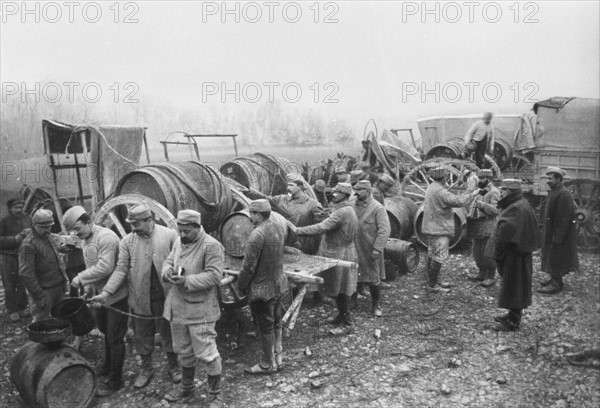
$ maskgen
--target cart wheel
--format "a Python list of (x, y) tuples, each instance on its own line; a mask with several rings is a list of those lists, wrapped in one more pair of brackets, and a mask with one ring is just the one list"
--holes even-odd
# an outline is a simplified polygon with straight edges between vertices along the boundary
[(509, 178), (520, 179), (529, 184), (533, 183), (535, 174), (534, 164), (528, 159), (524, 156), (518, 154), (514, 154), (510, 161), (509, 165), (504, 171), (504, 177)]
[(576, 207), (575, 214), (575, 218), (577, 223), (578, 243), (584, 250), (594, 252), (600, 247), (600, 202), (599, 198), (600, 190), (600, 182), (594, 180), (584, 179), (576, 179), (565, 182), (565, 186), (571, 193)]
[(425, 193), (429, 185), (433, 183), (433, 179), (429, 176), (428, 171), (435, 167), (443, 166), (448, 175), (444, 181), (444, 185), (448, 190), (465, 189), (462, 169), (463, 170), (467, 167), (464, 165), (460, 170), (457, 165), (466, 161), (443, 158), (434, 158), (425, 161), (418, 165), (405, 175), (400, 186), (400, 194), (407, 197), (420, 204), (424, 201)]

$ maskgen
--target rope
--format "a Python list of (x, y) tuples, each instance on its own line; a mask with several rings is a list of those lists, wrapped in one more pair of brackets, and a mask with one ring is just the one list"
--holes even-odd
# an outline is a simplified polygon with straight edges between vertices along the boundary
[[(108, 305), (102, 305), (102, 307), (118, 313), (124, 315), (138, 319), (153, 320), (158, 320), (163, 318), (163, 316), (147, 316), (141, 315), (125, 312), (123, 311)], [(92, 304), (95, 303), (85, 299), (84, 298), (84, 302)]]

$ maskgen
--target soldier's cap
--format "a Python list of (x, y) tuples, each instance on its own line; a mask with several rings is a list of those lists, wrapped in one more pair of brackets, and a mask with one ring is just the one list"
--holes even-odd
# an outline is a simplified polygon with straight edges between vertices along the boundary
[(325, 180), (320, 179), (315, 182), (314, 189), (318, 191), (322, 191), (325, 189), (326, 185), (324, 181)]
[(18, 205), (23, 205), (25, 204), (24, 200), (15, 197), (8, 200), (7, 201), (7, 208), (10, 209), (15, 206)]
[(493, 178), (493, 173), (491, 169), (480, 169), (478, 175), (478, 177), (482, 177)]
[(354, 187), (355, 190), (365, 189), (367, 190), (371, 190), (372, 187), (370, 182), (367, 180), (361, 180), (357, 182)]
[(352, 188), (351, 184), (347, 183), (339, 183), (334, 187), (333, 192), (339, 192), (347, 194), (349, 197), (352, 193)]
[(152, 217), (152, 214), (149, 208), (144, 204), (138, 204), (129, 209), (127, 219), (126, 217), (126, 222), (130, 223), (146, 219)]
[(249, 211), (252, 212), (266, 212), (271, 211), (271, 207), (269, 201), (265, 199), (257, 199), (259, 200), (254, 200), (250, 202)]
[(437, 179), (441, 178), (445, 176), (445, 170), (443, 166), (436, 166), (428, 171), (429, 174), (432, 178)]
[(502, 189), (517, 190), (521, 190), (521, 183), (522, 183), (520, 179), (503, 179), (500, 188)]
[(201, 225), (201, 214), (193, 210), (188, 209), (184, 210), (180, 210), (177, 215), (177, 221), (176, 219), (177, 224), (181, 225), (185, 225), (194, 224)]
[(389, 175), (385, 173), (384, 173), (380, 176), (379, 176), (378, 180), (387, 185), (393, 186), (395, 184), (395, 180)]
[(567, 174), (565, 170), (561, 169), (560, 167), (554, 166), (549, 166), (546, 170), (545, 174), (548, 175), (555, 173), (563, 177), (563, 179), (566, 175)]
[(296, 179), (294, 180), (290, 180), (286, 183), (289, 185), (294, 185), (299, 187), (304, 188), (304, 182), (303, 184), (302, 180)]
[(43, 209), (44, 208), (37, 210), (34, 214), (32, 218), (32, 222), (37, 226), (46, 227), (54, 225), (53, 213), (51, 210)]
[(359, 180), (364, 173), (364, 171), (360, 170), (354, 170), (350, 172), (350, 179), (351, 183), (353, 183)]
[(337, 167), (334, 172), (336, 175), (339, 174), (346, 174), (347, 172), (345, 168), (343, 167)]
[(66, 229), (69, 230), (73, 229), (74, 225), (81, 216), (86, 213), (85, 209), (81, 206), (73, 206), (64, 213), (62, 221)]

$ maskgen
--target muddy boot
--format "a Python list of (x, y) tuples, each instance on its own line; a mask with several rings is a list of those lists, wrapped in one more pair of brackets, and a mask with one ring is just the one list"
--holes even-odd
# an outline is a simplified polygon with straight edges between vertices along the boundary
[(168, 366), (168, 370), (171, 380), (175, 384), (179, 384), (182, 380), (182, 372), (179, 365), (176, 353), (171, 352), (167, 352)]
[(358, 300), (357, 302), (358, 293), (356, 292), (353, 293), (351, 297), (350, 306), (348, 307), (353, 310), (358, 308)]
[(428, 269), (428, 286), (431, 288), (438, 286), (438, 280), (439, 274), (441, 267), (441, 263), (432, 260), (431, 263), (430, 267)]
[(550, 294), (548, 295), (556, 294), (562, 291), (563, 287), (562, 278), (559, 279), (555, 277), (553, 277), (551, 282), (548, 285), (537, 290), (538, 293), (545, 294)]
[(283, 357), (282, 334), (282, 328), (278, 328), (280, 329), (275, 329), (274, 334), (274, 352), (275, 362), (277, 366), (277, 371), (283, 370)]
[(381, 317), (382, 315), (382, 311), (380, 306), (380, 302), (381, 292), (379, 286), (375, 285), (371, 285), (370, 287), (370, 291), (372, 299), (372, 312), (373, 316), (377, 317)]
[(125, 343), (121, 344), (109, 346), (110, 350), (109, 354), (110, 356), (109, 373), (106, 382), (100, 384), (96, 391), (96, 396), (103, 397), (110, 396), (120, 389), (124, 387), (124, 381), (122, 375), (123, 368), (125, 357)]
[(361, 282), (360, 281), (357, 285), (357, 294), (363, 297), (367, 297), (368, 295), (368, 294), (365, 288), (365, 284)]
[(483, 282), (486, 278), (486, 270), (483, 268), (478, 268), (478, 273), (475, 275), (470, 275), (466, 278), (469, 280), (475, 282)]
[(141, 356), (142, 360), (142, 364), (141, 369), (134, 383), (134, 388), (142, 388), (147, 386), (154, 374), (154, 370), (152, 364), (152, 358), (151, 354), (146, 356)]
[(496, 267), (491, 267), (493, 268), (487, 268), (487, 272), (485, 280), (480, 284), (482, 286), (487, 288), (493, 286), (495, 283)]
[(342, 322), (339, 326), (335, 328), (330, 330), (329, 333), (333, 335), (340, 335), (347, 334), (353, 331), (354, 325), (351, 315), (349, 311), (349, 305), (350, 297), (346, 295), (340, 294), (338, 296), (339, 302), (339, 306), (340, 314), (342, 318)]
[(258, 332), (262, 350), (262, 357), (259, 363), (251, 367), (249, 367), (244, 370), (246, 373), (254, 375), (269, 374), (273, 373), (277, 371), (277, 365), (275, 362), (274, 337), (274, 333), (266, 333)]
[(207, 378), (208, 398), (207, 403), (208, 401), (208, 408), (219, 408), (223, 407), (223, 402), (221, 392), (221, 385), (220, 387), (221, 379), (221, 375), (208, 375)]
[(109, 375), (110, 371), (111, 357), (111, 349), (109, 345), (105, 343), (104, 346), (104, 359), (103, 363), (95, 368), (95, 373), (97, 378), (105, 377)]
[(337, 310), (336, 315), (332, 318), (327, 319), (325, 323), (331, 325), (337, 326), (341, 324), (343, 320), (343, 316), (341, 311), (340, 300), (340, 295), (335, 298), (336, 307), (337, 305)]
[(164, 399), (170, 402), (174, 402), (182, 400), (187, 400), (191, 398), (194, 394), (194, 386), (195, 370), (195, 366), (190, 367), (182, 367), (182, 378), (181, 385), (176, 386), (168, 393), (164, 397)]

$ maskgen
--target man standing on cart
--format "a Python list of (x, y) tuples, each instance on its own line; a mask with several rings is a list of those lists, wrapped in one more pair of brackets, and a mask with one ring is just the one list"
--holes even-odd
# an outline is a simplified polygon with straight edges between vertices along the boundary
[(485, 162), (485, 155), (487, 154), (491, 156), (494, 151), (494, 127), (492, 123), (493, 114), (490, 112), (486, 112), (483, 116), (482, 120), (475, 122), (469, 129), (465, 136), (464, 142), (465, 144), (466, 153), (469, 157), (473, 153), (473, 158), (480, 169), (484, 168)]

